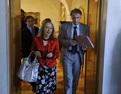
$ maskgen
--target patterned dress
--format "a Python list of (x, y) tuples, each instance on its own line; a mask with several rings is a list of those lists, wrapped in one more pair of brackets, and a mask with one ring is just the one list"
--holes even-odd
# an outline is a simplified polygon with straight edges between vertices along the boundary
[(38, 78), (36, 84), (36, 93), (39, 94), (47, 94), (51, 93), (56, 90), (56, 72), (57, 74), (56, 66), (51, 68), (47, 67), (45, 63), (44, 67), (40, 68), (39, 67), (38, 73), (39, 71), (38, 76)]

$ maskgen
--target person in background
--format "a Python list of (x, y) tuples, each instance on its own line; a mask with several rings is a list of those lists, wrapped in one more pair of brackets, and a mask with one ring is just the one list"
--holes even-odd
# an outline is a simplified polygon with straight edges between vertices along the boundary
[(31, 51), (31, 47), (33, 39), (33, 37), (37, 35), (39, 28), (32, 25), (34, 25), (34, 18), (32, 16), (28, 16), (25, 18), (25, 22), (27, 25), (27, 27), (22, 30), (22, 35), (21, 33), (22, 39), (21, 37), (22, 41), (21, 40), (22, 44), (22, 58), (25, 58), (29, 56), (27, 55), (29, 55)]
[(25, 15), (25, 13), (23, 9), (21, 9), (21, 29), (22, 31), (25, 27), (26, 28), (27, 25), (26, 24), (24, 19), (25, 19), (24, 13)]
[(45, 18), (42, 22), (42, 24), (46, 21), (51, 21), (51, 19), (49, 18)]
[(61, 51), (60, 63), (62, 60), (63, 66), (64, 83), (64, 94), (76, 94), (76, 91), (78, 84), (80, 73), (81, 64), (83, 67), (83, 61), (84, 53), (85, 53), (87, 49), (86, 45), (83, 45), (83, 47), (79, 47), (79, 46), (76, 40), (75, 39), (75, 35), (89, 35), (89, 27), (87, 25), (83, 24), (80, 23), (80, 18), (81, 20), (82, 12), (78, 9), (76, 8), (72, 10), (70, 15), (71, 15), (72, 22), (68, 23), (62, 24), (58, 38), (59, 40), (59, 44), (62, 46)]
[[(21, 42), (22, 46), (21, 44), (22, 48), (22, 58), (24, 61), (24, 58), (28, 57), (29, 53), (30, 55), (32, 43), (33, 39), (33, 37), (37, 35), (38, 33), (39, 28), (32, 25), (34, 25), (34, 18), (32, 16), (28, 16), (25, 18), (25, 22), (27, 25), (27, 27), (22, 30), (21, 39), (22, 44)], [(35, 87), (36, 87), (34, 82), (33, 82), (29, 84), (33, 85), (32, 86), (33, 93), (34, 91), (35, 93)], [(33, 57), (31, 57), (31, 60), (33, 60)]]
[(42, 23), (41, 29), (40, 30), (38, 34), (38, 36), (34, 37), (32, 44), (31, 52), (32, 51), (34, 51), (34, 55), (37, 56), (38, 60), (38, 61), (40, 64), (38, 71), (39, 71), (38, 76), (38, 78), (36, 84), (36, 94), (47, 94), (51, 93), (56, 90), (56, 72), (57, 74), (56, 66), (56, 62), (57, 64), (56, 60), (59, 56), (59, 45), (58, 40), (55, 36), (55, 32), (53, 24), (50, 19), (45, 19)]

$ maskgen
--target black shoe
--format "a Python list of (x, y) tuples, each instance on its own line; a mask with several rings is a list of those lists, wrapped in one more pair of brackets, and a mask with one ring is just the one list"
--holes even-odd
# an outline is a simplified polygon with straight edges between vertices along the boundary
[(36, 88), (34, 87), (32, 87), (32, 90), (35, 94), (36, 92)]

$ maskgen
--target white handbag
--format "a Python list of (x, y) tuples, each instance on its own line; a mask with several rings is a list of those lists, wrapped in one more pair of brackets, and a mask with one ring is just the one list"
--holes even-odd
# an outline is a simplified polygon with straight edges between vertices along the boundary
[(32, 51), (28, 57), (23, 59), (23, 61), (18, 71), (17, 75), (21, 80), (29, 82), (36, 82), (37, 80), (38, 74), (38, 70), (39, 64), (37, 58), (38, 57), (35, 57), (33, 62), (29, 62), (31, 61), (30, 58), (31, 54), (35, 51)]

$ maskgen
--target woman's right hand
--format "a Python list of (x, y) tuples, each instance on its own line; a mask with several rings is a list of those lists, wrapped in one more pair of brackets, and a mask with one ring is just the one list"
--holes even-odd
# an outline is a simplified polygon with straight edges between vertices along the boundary
[(37, 57), (41, 57), (41, 53), (39, 51), (35, 51), (34, 53)]

